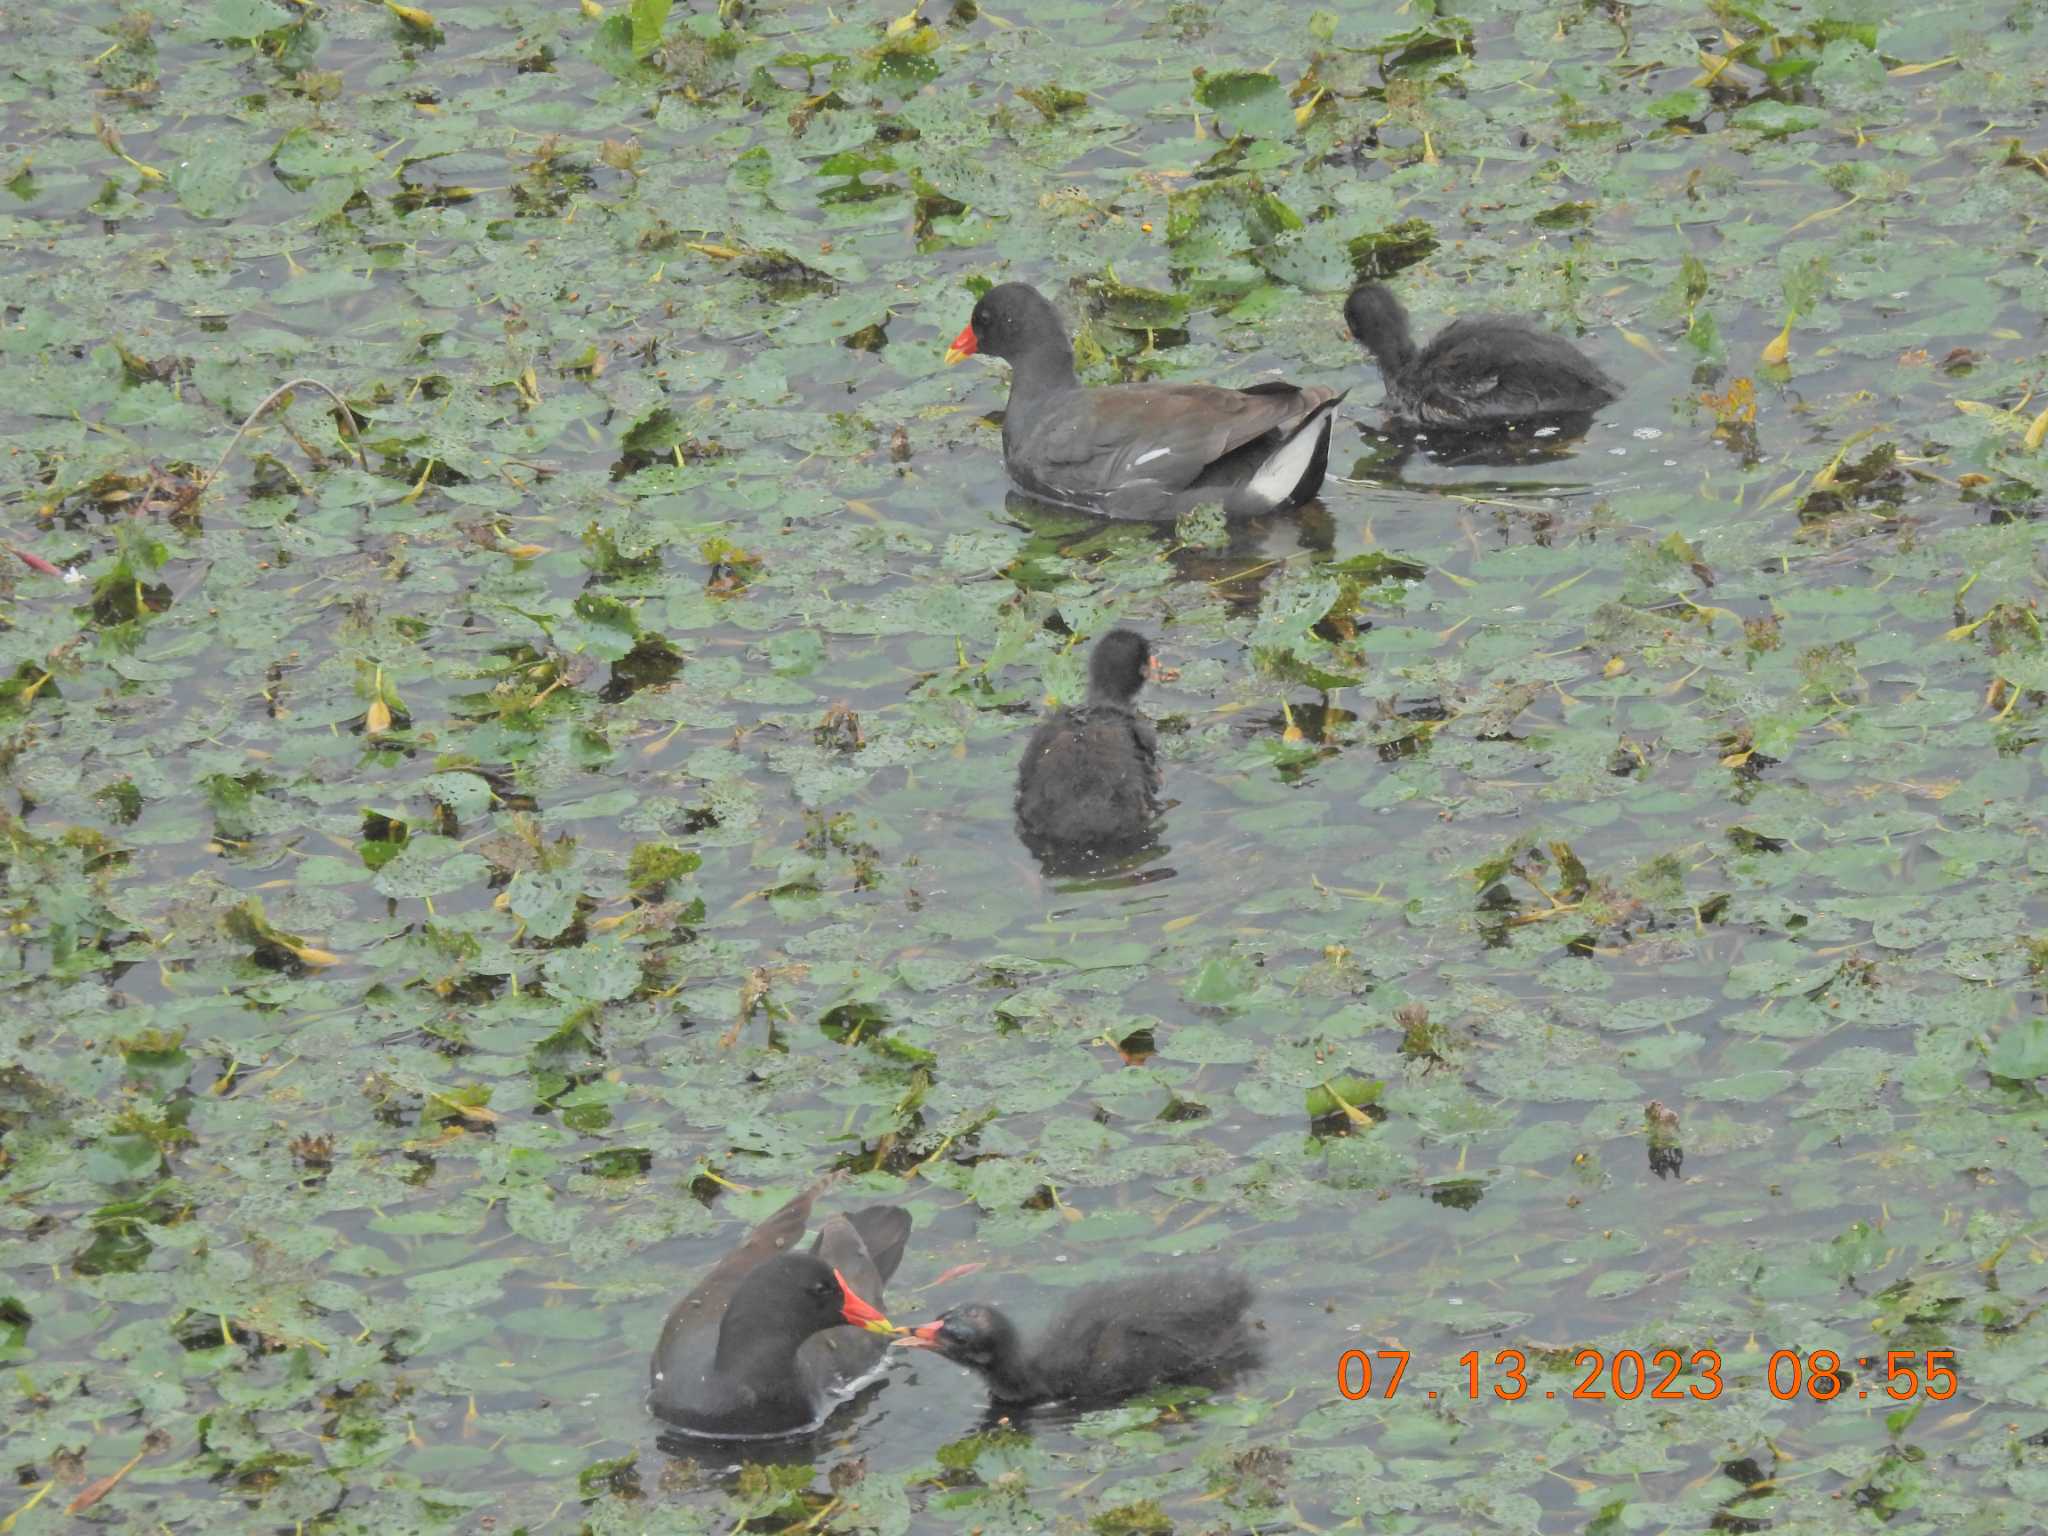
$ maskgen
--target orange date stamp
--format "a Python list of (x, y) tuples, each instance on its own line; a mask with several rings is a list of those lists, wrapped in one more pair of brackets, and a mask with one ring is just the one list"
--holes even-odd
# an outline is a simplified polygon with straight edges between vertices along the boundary
[[(1506, 1347), (1484, 1362), (1479, 1351), (1468, 1351), (1454, 1362), (1463, 1371), (1464, 1397), (1476, 1401), (1488, 1394), (1501, 1401), (1518, 1401), (1538, 1394), (1542, 1399), (1603, 1400), (1713, 1401), (1725, 1391), (1722, 1354), (1706, 1347), (1687, 1354), (1668, 1348), (1644, 1353), (1628, 1348), (1609, 1354), (1591, 1347), (1577, 1351), (1573, 1364), (1585, 1373), (1570, 1390), (1533, 1388), (1528, 1380), (1528, 1359), (1522, 1350)], [(1904, 1403), (1919, 1397), (1946, 1401), (1961, 1389), (1952, 1349), (1898, 1350), (1852, 1359), (1853, 1372), (1836, 1351), (1780, 1349), (1768, 1357), (1763, 1380), (1772, 1397), (1781, 1400), (1877, 1399)], [(1394, 1398), (1412, 1358), (1409, 1351), (1350, 1349), (1339, 1357), (1336, 1376), (1339, 1394), (1352, 1401), (1373, 1397)], [(1458, 1394), (1426, 1389), (1429, 1399)], [(1855, 1371), (1880, 1371), (1882, 1376), (1861, 1376)]]

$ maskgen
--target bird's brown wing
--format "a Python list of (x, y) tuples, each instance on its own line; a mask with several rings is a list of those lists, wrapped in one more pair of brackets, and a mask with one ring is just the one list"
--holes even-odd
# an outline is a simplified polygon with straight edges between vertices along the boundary
[(1017, 445), (1015, 456), (1052, 490), (1083, 497), (1122, 487), (1150, 484), (1166, 494), (1186, 490), (1215, 462), (1268, 436), (1283, 439), (1335, 393), (1325, 387), (1269, 383), (1241, 390), (1194, 384), (1127, 385), (1075, 391), (1057, 398)]
[(911, 1228), (909, 1212), (897, 1206), (871, 1206), (848, 1214), (831, 1216), (822, 1224), (812, 1252), (840, 1273), (859, 1297), (880, 1308), (886, 1283), (901, 1262)]
[(653, 1359), (680, 1364), (688, 1336), (702, 1332), (702, 1339), (689, 1339), (687, 1349), (693, 1355), (701, 1351), (708, 1359), (722, 1315), (748, 1274), (768, 1259), (795, 1247), (806, 1230), (815, 1198), (832, 1180), (819, 1180), (759, 1223), (733, 1250), (721, 1258), (697, 1285), (674, 1305), (665, 1322)]

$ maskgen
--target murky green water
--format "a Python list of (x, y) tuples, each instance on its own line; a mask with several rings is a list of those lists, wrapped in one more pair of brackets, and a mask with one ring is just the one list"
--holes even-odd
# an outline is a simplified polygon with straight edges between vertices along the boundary
[[(2041, 793), (2044, 216), (2048, 216), (2048, 19), (2037, 4), (1782, 7), (1202, 4), (675, 8), (318, 7), (187, 3), (0, 12), (1, 538), (76, 578), (7, 560), (0, 663), (7, 887), (0, 1316), (16, 1533), (70, 1529), (69, 1505), (135, 1531), (712, 1531), (2025, 1532), (2048, 1496)], [(640, 1398), (666, 1306), (753, 1221), (835, 1165), (849, 1201), (902, 1200), (918, 1225), (888, 1304), (899, 1322), (980, 1295), (1040, 1319), (1072, 1285), (1164, 1264), (1240, 1264), (1256, 1279), (1269, 1362), (1218, 1399), (985, 1428), (973, 1379), (920, 1357), (764, 1470), (660, 1445)], [(1078, 323), (1085, 375), (1348, 384), (1322, 499), (1231, 530), (1099, 524), (1007, 497), (996, 430), (1003, 367), (940, 365), (982, 280), (1035, 282)], [(1571, 333), (1628, 391), (1588, 432), (1503, 464), (1387, 442), (1341, 295), (1377, 259), (1423, 329), (1497, 307)], [(1046, 879), (1009, 824), (1015, 755), (1047, 699), (1077, 696), (1089, 640), (1120, 622), (1150, 633), (1182, 675), (1149, 692), (1173, 802), (1159, 849), (1099, 879)], [(1956, 1396), (1891, 1402), (1878, 1364), (1827, 1401), (1768, 1389), (1771, 1357), (1954, 1351)], [(1580, 1350), (1719, 1354), (1664, 1398), (1574, 1397)], [(242, 418), (294, 377), (331, 385), (363, 420), (361, 468), (316, 389), (258, 420), (201, 496)], [(1347, 1401), (1335, 1372), (1344, 1350), (1409, 1352), (1398, 1394)], [(1500, 1350), (1529, 1360), (1527, 1396), (1499, 1401)]]

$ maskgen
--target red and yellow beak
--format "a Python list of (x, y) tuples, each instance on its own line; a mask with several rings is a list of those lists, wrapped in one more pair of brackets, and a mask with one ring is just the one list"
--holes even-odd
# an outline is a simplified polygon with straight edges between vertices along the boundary
[(911, 1329), (903, 1330), (894, 1342), (897, 1347), (935, 1349), (939, 1348), (938, 1336), (943, 1327), (943, 1319), (939, 1319)]
[(846, 1322), (876, 1332), (895, 1334), (902, 1331), (852, 1289), (840, 1272), (835, 1269), (834, 1274), (842, 1294), (842, 1315)]
[(949, 366), (956, 364), (966, 358), (977, 354), (980, 346), (971, 321), (954, 339), (944, 356), (945, 363)]
[(1155, 653), (1147, 661), (1147, 678), (1154, 683), (1161, 683), (1179, 680), (1180, 669), (1165, 665)]

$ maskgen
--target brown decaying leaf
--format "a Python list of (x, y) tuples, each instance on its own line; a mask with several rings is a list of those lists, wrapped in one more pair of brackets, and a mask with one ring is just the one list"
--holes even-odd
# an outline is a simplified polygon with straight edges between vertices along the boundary
[(91, 1508), (113, 1490), (150, 1450), (147, 1444), (119, 1468), (89, 1484), (67, 1505), (66, 1514), (77, 1515)]
[(741, 989), (735, 1022), (720, 1039), (720, 1046), (728, 1047), (735, 1043), (745, 1025), (769, 995), (775, 984), (785, 981), (800, 982), (809, 976), (809, 966), (800, 962), (769, 966), (755, 966), (749, 973)]
[(814, 731), (814, 739), (819, 746), (847, 753), (859, 750), (866, 744), (859, 716), (846, 701), (840, 700), (830, 705)]

